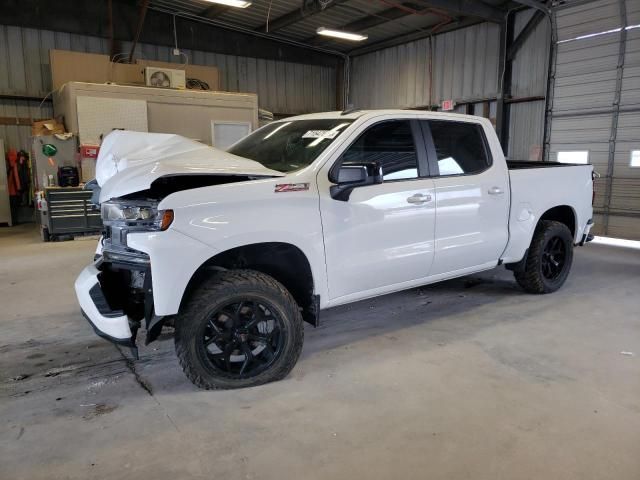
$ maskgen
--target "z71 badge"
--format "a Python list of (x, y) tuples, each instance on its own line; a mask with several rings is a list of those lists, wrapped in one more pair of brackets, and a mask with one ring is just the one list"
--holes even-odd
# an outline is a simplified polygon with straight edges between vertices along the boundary
[(275, 184), (275, 193), (277, 193), (303, 191), (309, 190), (309, 183), (296, 183), (292, 184)]

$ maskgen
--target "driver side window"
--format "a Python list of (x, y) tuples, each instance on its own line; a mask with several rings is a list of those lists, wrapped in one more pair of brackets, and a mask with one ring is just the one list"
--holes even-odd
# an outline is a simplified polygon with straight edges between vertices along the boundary
[(358, 164), (369, 162), (378, 162), (382, 168), (383, 181), (401, 180), (418, 178), (418, 159), (410, 122), (406, 120), (388, 121), (376, 124), (367, 129), (344, 153), (341, 160), (341, 165)]

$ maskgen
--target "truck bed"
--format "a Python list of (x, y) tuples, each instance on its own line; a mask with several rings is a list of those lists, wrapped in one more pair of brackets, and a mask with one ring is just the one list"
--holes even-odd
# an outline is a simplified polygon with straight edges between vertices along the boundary
[(531, 240), (531, 233), (541, 215), (552, 208), (559, 206), (571, 206), (575, 216), (574, 242), (579, 243), (585, 226), (592, 216), (591, 200), (593, 191), (592, 182), (592, 164), (568, 164), (553, 162), (521, 161), (507, 161), (509, 173), (511, 196), (511, 206), (509, 224), (509, 243), (503, 255), (504, 262), (519, 261)]

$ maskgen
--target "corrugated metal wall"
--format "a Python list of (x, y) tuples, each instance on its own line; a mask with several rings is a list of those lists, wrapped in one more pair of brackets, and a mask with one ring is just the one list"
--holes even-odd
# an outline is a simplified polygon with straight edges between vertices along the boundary
[(538, 161), (542, 159), (542, 154), (544, 130), (544, 123), (545, 103), (543, 99), (542, 101), (535, 101), (510, 104), (509, 125), (509, 144), (508, 157), (512, 159), (529, 160)]
[(483, 23), (466, 28), (432, 36), (432, 60), (433, 86), (430, 85), (429, 70), (430, 42), (428, 38), (355, 57), (352, 66), (350, 101), (358, 108), (396, 108), (415, 107), (439, 104), (443, 99), (453, 99), (460, 103), (496, 97), (498, 82), (499, 25)]
[(597, 183), (597, 193), (594, 207), (597, 213), (595, 232), (621, 238), (640, 239), (640, 168), (630, 166), (631, 150), (640, 150), (640, 29), (627, 29), (582, 39), (575, 37), (622, 28), (628, 25), (640, 25), (640, 3), (636, 0), (600, 0), (568, 6), (556, 12), (558, 39), (551, 129), (549, 160), (556, 160), (558, 151), (589, 150), (589, 160), (600, 175)]
[[(512, 63), (512, 74), (511, 95), (515, 98), (523, 98), (545, 96), (547, 87), (548, 57), (551, 38), (551, 24), (545, 17), (535, 28), (517, 53)], [(543, 145), (545, 100), (539, 100), (530, 102), (510, 104), (508, 156), (515, 159), (541, 160), (541, 154)], [(533, 15), (533, 10), (517, 12), (515, 19), (515, 36), (518, 35)]]
[[(406, 108), (436, 105), (445, 99), (452, 99), (458, 103), (467, 103), (487, 99), (495, 99), (498, 87), (498, 66), (500, 32), (499, 25), (484, 23), (432, 37), (432, 55), (433, 89), (430, 96), (429, 66), (430, 46), (428, 38), (359, 56), (353, 59), (350, 102), (359, 108)], [(512, 97), (531, 97), (546, 95), (550, 24), (545, 18), (534, 30), (519, 50), (512, 64)], [(510, 104), (510, 126), (508, 155), (512, 158), (539, 160), (542, 147), (545, 101)], [(516, 36), (531, 18), (532, 12), (524, 11), (516, 14), (515, 30)]]
[[(210, 52), (185, 50), (191, 63), (219, 67), (221, 76), (221, 90), (258, 93), (260, 107), (277, 113), (292, 114), (336, 109), (336, 85), (335, 68), (218, 54)], [(49, 48), (104, 54), (108, 53), (108, 41), (102, 38), (17, 27), (0, 25), (0, 94), (43, 97), (51, 90), (51, 77), (49, 63)], [(0, 116), (46, 118), (52, 115), (50, 104), (46, 102), (41, 109), (38, 101), (0, 100)], [(4, 138), (7, 147), (27, 147), (30, 127), (0, 126), (0, 138)], [(137, 58), (174, 62), (183, 61), (178, 57), (171, 56), (171, 47), (141, 44), (137, 51)], [(124, 41), (121, 45), (123, 52), (129, 52), (130, 44)]]

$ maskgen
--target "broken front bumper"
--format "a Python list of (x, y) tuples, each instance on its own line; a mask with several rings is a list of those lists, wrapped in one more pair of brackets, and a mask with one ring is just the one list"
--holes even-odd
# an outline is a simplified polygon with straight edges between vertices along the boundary
[(75, 291), (83, 314), (92, 326), (97, 335), (117, 344), (135, 348), (135, 341), (130, 326), (128, 316), (121, 310), (112, 310), (107, 301), (98, 278), (100, 270), (93, 264), (86, 267), (77, 278), (75, 284)]

